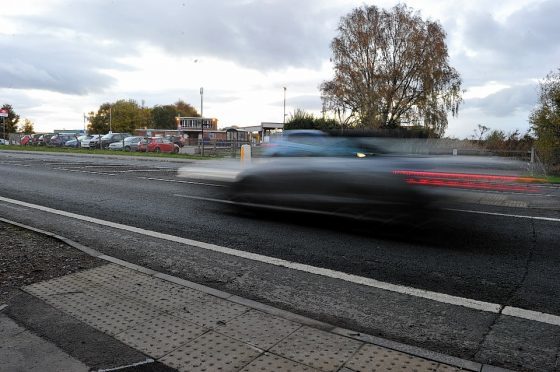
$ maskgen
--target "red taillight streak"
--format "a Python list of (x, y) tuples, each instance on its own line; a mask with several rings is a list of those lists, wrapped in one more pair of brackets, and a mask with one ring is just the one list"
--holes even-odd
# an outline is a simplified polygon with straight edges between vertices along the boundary
[(536, 192), (536, 189), (532, 188), (517, 186), (513, 185), (499, 184), (484, 183), (470, 182), (464, 182), (451, 180), (431, 179), (406, 179), (406, 183), (413, 185), (444, 187), (474, 189), (484, 190), (505, 191), (535, 192)]
[(455, 173), (441, 172), (415, 171), (405, 170), (397, 170), (393, 171), (393, 175), (394, 174), (417, 177), (428, 177), (448, 179), (459, 179), (482, 180), (504, 181), (513, 182), (539, 182), (544, 181), (541, 179), (528, 177), (506, 176), (502, 176), (482, 174)]

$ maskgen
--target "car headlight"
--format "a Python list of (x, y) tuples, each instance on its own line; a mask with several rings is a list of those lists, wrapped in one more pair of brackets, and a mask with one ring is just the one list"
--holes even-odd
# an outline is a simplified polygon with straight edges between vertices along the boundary
[(362, 158), (366, 157), (366, 154), (359, 152), (357, 152), (356, 155), (358, 158)]

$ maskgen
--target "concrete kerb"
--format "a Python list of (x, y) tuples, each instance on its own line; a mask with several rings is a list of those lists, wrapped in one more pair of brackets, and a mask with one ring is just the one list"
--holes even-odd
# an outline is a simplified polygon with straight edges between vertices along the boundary
[(283, 310), (255, 301), (236, 296), (222, 291), (149, 269), (102, 253), (66, 238), (53, 233), (13, 221), (0, 218), (0, 222), (2, 222), (51, 237), (94, 257), (161, 279), (193, 289), (200, 291), (207, 294), (239, 304), (276, 316), (352, 339), (372, 344), (408, 354), (417, 357), (422, 358), (449, 365), (464, 370), (480, 372), (485, 371), (509, 371), (509, 370), (442, 354), (418, 347), (412, 346), (351, 330), (344, 329), (297, 314)]

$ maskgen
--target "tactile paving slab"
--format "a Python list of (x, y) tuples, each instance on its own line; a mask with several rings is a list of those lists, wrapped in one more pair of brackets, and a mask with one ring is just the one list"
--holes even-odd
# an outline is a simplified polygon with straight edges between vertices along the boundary
[(285, 319), (280, 318), (255, 310), (251, 310), (229, 321), (224, 325), (215, 328), (216, 331), (236, 339), (256, 346), (262, 349), (268, 349), (289, 335), (296, 330), (301, 327), (301, 325)]
[(87, 281), (75, 274), (71, 274), (66, 276), (42, 282), (29, 285), (23, 288), (25, 291), (42, 299), (46, 299), (54, 294), (69, 293), (84, 293), (99, 285)]
[(125, 300), (104, 308), (100, 308), (95, 311), (91, 311), (91, 309), (84, 309), (83, 313), (78, 312), (71, 314), (80, 320), (110, 335), (115, 335), (124, 331), (138, 323), (142, 323), (161, 315), (161, 311), (136, 302)]
[(439, 363), (416, 357), (400, 352), (369, 344), (365, 344), (360, 349), (346, 364), (347, 367), (355, 371), (374, 372), (398, 371), (433, 372), (438, 370)]
[(228, 321), (244, 313), (250, 309), (248, 307), (224, 300), (219, 299), (210, 295), (206, 295), (199, 300), (186, 304), (178, 311), (172, 312), (172, 315), (179, 317), (204, 327), (213, 328), (220, 325), (227, 324)]
[(206, 329), (189, 322), (182, 319), (164, 314), (140, 324), (124, 332), (117, 335), (116, 338), (122, 341), (130, 346), (143, 352), (154, 358), (159, 358), (183, 345), (206, 332)]
[(199, 371), (215, 371), (230, 372), (239, 371), (262, 353), (260, 350), (223, 335), (211, 331), (205, 334), (170, 353), (163, 357), (159, 361), (167, 365), (180, 371), (196, 372)]
[(269, 350), (273, 353), (306, 365), (328, 372), (337, 370), (362, 346), (362, 342), (354, 340), (348, 338), (304, 326), (299, 329)]
[(308, 366), (303, 365), (273, 354), (265, 353), (256, 359), (247, 366), (241, 370), (244, 372), (316, 372), (320, 370), (318, 370)]

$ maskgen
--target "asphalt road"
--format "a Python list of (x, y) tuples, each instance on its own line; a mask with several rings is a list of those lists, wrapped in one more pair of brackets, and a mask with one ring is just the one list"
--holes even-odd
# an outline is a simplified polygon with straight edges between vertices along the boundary
[[(210, 199), (223, 200), (227, 193), (227, 183), (177, 177), (177, 169), (185, 163), (14, 153), (0, 152), (0, 196), (59, 210), (220, 246), (418, 289), (560, 316), (560, 220), (560, 189), (550, 187), (529, 198), (521, 195), (485, 193), (459, 199), (450, 207), (467, 211), (448, 211), (421, 227), (409, 228), (328, 218), (262, 213), (256, 214), (240, 213), (230, 206)], [(0, 216), (55, 232), (109, 254), (208, 285), (357, 330), (428, 348), (435, 351), (518, 369), (553, 370), (558, 366), (560, 326), (486, 312), (361, 286), (356, 284), (287, 269), (198, 249), (186, 249), (184, 245), (152, 238), (0, 201)], [(520, 218), (513, 215), (547, 217), (551, 219)]]

